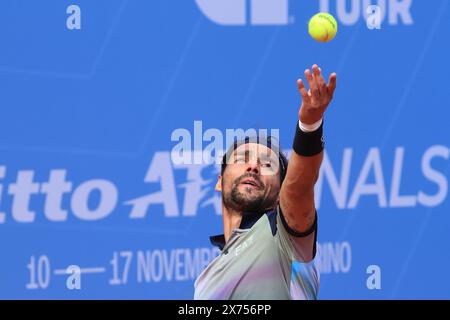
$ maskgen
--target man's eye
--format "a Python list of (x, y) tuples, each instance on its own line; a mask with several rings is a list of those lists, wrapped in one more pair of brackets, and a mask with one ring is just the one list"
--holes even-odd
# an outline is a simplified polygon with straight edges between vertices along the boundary
[(244, 163), (245, 161), (245, 157), (243, 156), (238, 156), (235, 158), (235, 162), (238, 163)]

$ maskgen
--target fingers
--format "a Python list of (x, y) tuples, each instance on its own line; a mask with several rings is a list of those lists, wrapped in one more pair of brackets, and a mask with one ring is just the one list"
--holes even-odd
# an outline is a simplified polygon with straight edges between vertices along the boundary
[(308, 69), (306, 69), (305, 72), (305, 76), (308, 82), (309, 87), (311, 96), (313, 99), (317, 99), (320, 97), (320, 93), (318, 87), (316, 83), (316, 79), (314, 77), (312, 72)]
[(313, 70), (313, 77), (314, 77), (317, 88), (321, 97), (326, 97), (328, 96), (328, 92), (325, 80), (322, 75), (321, 70), (315, 63), (312, 68)]
[(336, 73), (332, 73), (329, 77), (328, 84), (326, 82), (322, 74), (321, 68), (317, 64), (313, 64), (312, 69), (306, 69), (304, 73), (309, 86), (309, 94), (307, 90), (306, 90), (304, 82), (301, 80), (297, 80), (298, 87), (303, 99), (310, 99), (318, 101), (324, 100), (329, 102), (333, 97), (336, 86), (336, 81), (337, 77)]
[(304, 73), (307, 80), (308, 84), (310, 88), (313, 86), (313, 82), (314, 82), (312, 74), (309, 69), (306, 69)]
[(300, 79), (298, 79), (297, 82), (298, 88), (304, 102), (305, 101), (309, 101), (309, 96), (305, 86), (302, 80)]
[(333, 97), (336, 86), (336, 83), (337, 77), (336, 73), (332, 73), (329, 78), (328, 87), (328, 91), (331, 96), (332, 97)]

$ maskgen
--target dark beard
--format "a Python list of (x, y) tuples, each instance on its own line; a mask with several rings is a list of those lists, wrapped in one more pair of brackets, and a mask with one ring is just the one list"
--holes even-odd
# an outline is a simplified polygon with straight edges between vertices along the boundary
[[(237, 211), (246, 212), (260, 212), (268, 208), (272, 203), (272, 199), (266, 199), (264, 192), (264, 185), (257, 175), (250, 174), (244, 174), (244, 175), (235, 180), (235, 182), (230, 193), (226, 195), (222, 194), (222, 199), (225, 207), (231, 208)], [(258, 182), (261, 187), (261, 190), (253, 190), (259, 194), (256, 195), (252, 194), (249, 192), (241, 192), (238, 187), (243, 179), (248, 177), (252, 177)]]

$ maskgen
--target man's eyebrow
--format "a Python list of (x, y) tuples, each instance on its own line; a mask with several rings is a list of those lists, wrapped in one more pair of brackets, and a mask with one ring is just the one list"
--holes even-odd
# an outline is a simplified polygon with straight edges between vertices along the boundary
[[(269, 151), (262, 151), (258, 152), (258, 158), (263, 161), (272, 161), (272, 157), (271, 150), (267, 150)], [(234, 155), (237, 156), (243, 156), (241, 155), (250, 156), (254, 154), (253, 150), (243, 149), (245, 150), (239, 149), (241, 150), (236, 149)]]
[(245, 151), (240, 150), (236, 150), (235, 155), (247, 155), (252, 154), (252, 151), (247, 149), (243, 150)]
[(277, 161), (278, 159), (277, 155), (276, 157), (273, 151), (270, 151), (267, 153), (264, 152), (260, 153), (259, 158), (262, 161), (268, 161), (272, 162), (273, 161)]

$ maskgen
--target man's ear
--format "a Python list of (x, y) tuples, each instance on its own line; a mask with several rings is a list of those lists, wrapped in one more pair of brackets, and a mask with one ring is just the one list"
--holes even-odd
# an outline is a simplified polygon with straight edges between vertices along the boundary
[(216, 184), (215, 189), (216, 191), (221, 192), (222, 190), (222, 176), (219, 175), (218, 178), (218, 180)]

